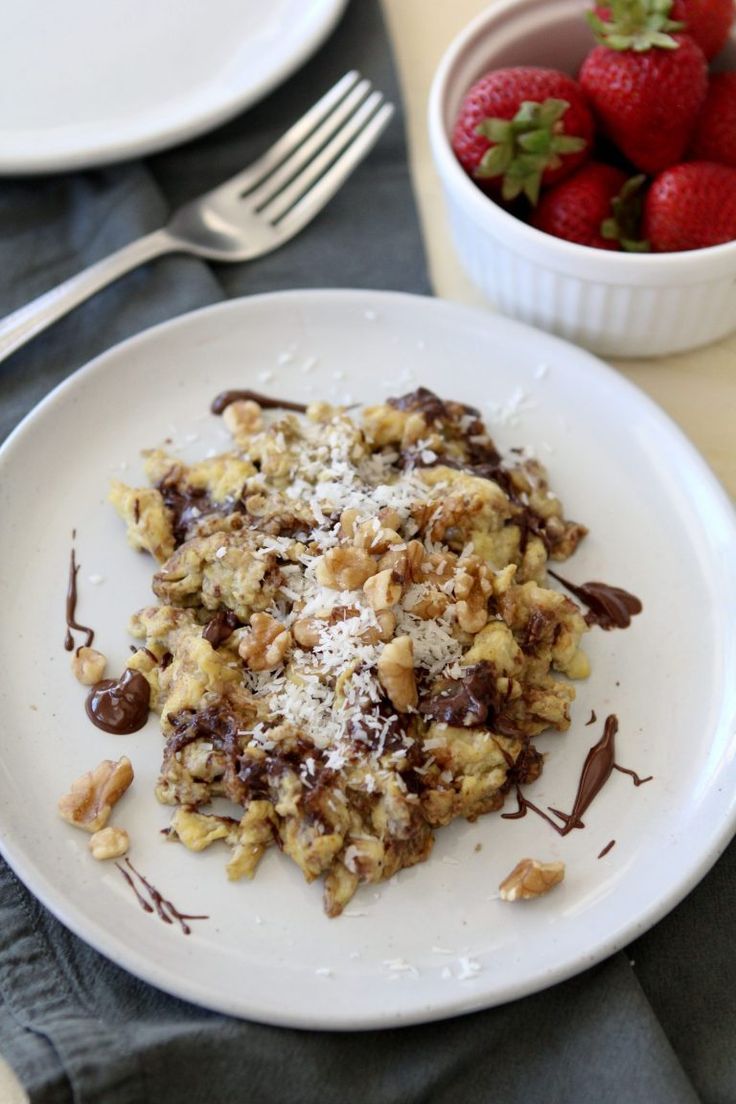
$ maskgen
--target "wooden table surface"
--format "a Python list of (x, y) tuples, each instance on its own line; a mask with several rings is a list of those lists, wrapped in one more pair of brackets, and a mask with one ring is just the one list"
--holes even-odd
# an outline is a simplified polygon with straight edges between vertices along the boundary
[[(457, 33), (494, 0), (382, 0), (399, 70), (406, 111), (413, 183), (422, 221), (434, 290), (438, 296), (471, 304), (487, 305), (462, 272), (453, 250), (439, 184), (430, 155), (426, 123), (426, 107), (431, 80), (443, 52)], [(669, 413), (707, 460), (732, 497), (736, 497), (736, 443), (733, 435), (736, 418), (736, 334), (720, 342), (691, 352), (655, 359), (613, 361), (614, 365)]]

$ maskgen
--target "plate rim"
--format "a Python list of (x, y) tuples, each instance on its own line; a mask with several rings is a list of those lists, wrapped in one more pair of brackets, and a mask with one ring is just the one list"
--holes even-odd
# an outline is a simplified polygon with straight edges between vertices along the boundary
[[(729, 814), (711, 829), (695, 857), (687, 856), (688, 864), (663, 897), (619, 926), (580, 958), (556, 965), (526, 981), (507, 984), (492, 995), (475, 992), (420, 1007), (418, 1002), (407, 1012), (345, 1016), (320, 1012), (317, 1016), (247, 1007), (248, 1001), (214, 997), (191, 978), (181, 985), (178, 978), (162, 970), (154, 959), (147, 958), (96, 921), (90, 921), (77, 905), (56, 901), (54, 886), (23, 851), (0, 807), (0, 853), (23, 884), (60, 922), (90, 946), (137, 977), (167, 993), (221, 1013), (256, 1022), (308, 1030), (363, 1031), (427, 1023), (490, 1008), (542, 991), (600, 963), (657, 923), (691, 892), (719, 859), (736, 831), (736, 795), (732, 796)], [(329, 299), (363, 308), (404, 301), (416, 307), (507, 329), (521, 339), (541, 338), (561, 352), (572, 350), (602, 377), (631, 397), (672, 435), (705, 485), (736, 546), (736, 511), (727, 493), (699, 451), (669, 415), (642, 390), (595, 355), (560, 338), (487, 310), (438, 298), (410, 293), (367, 289), (319, 288), (284, 290), (226, 300), (188, 312), (148, 328), (110, 347), (67, 377), (33, 407), (0, 447), (0, 471), (29, 426), (60, 398), (82, 385), (88, 376), (105, 371), (105, 361), (165, 337), (167, 333), (202, 317), (257, 309), (261, 304), (296, 299), (315, 303)]]
[(6, 150), (0, 151), (0, 176), (14, 177), (27, 175), (38, 176), (96, 168), (158, 153), (201, 136), (232, 119), (264, 98), (302, 67), (327, 39), (340, 21), (348, 4), (348, 0), (319, 0), (322, 18), (298, 46), (282, 59), (269, 75), (219, 102), (219, 106), (210, 106), (174, 125), (144, 129), (139, 138), (100, 140), (99, 135), (104, 123), (95, 124), (97, 144), (92, 147), (87, 143), (71, 143), (68, 151), (49, 155), (41, 150), (37, 153), (8, 154)]

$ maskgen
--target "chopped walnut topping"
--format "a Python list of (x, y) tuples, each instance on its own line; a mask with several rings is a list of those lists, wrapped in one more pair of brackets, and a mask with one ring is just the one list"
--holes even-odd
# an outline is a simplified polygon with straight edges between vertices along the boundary
[(129, 850), (129, 837), (127, 831), (121, 828), (113, 826), (109, 826), (96, 831), (89, 840), (89, 848), (94, 859), (101, 861), (121, 857)]
[(317, 566), (316, 578), (319, 583), (324, 586), (339, 590), (351, 590), (361, 587), (377, 570), (376, 560), (365, 550), (347, 546), (338, 546), (326, 552)]
[(500, 885), (499, 890), (502, 900), (511, 901), (531, 899), (545, 894), (564, 879), (565, 866), (563, 862), (542, 863), (535, 859), (522, 859)]
[(292, 644), (291, 632), (285, 629), (281, 623), (265, 613), (254, 613), (250, 620), (250, 632), (243, 637), (239, 645), (239, 654), (249, 668), (254, 671), (263, 671), (272, 669), (282, 663)]
[(225, 426), (232, 435), (237, 438), (257, 433), (263, 428), (263, 423), (261, 407), (257, 402), (250, 400), (237, 400), (227, 406), (222, 415)]
[(418, 693), (414, 671), (413, 642), (410, 636), (399, 636), (386, 645), (379, 657), (377, 666), (379, 678), (390, 700), (400, 714), (415, 709), (418, 703)]
[(400, 599), (402, 592), (402, 585), (394, 579), (393, 572), (389, 569), (381, 571), (367, 579), (363, 585), (363, 590), (370, 605), (374, 610), (385, 610), (396, 604)]
[(106, 825), (113, 807), (126, 791), (133, 780), (133, 770), (130, 761), (126, 756), (115, 762), (105, 759), (93, 770), (85, 773), (73, 783), (70, 792), (59, 799), (58, 810), (64, 820), (91, 833), (95, 833)]
[(71, 661), (72, 672), (81, 684), (91, 686), (103, 679), (107, 661), (105, 655), (90, 647), (82, 646), (74, 651)]

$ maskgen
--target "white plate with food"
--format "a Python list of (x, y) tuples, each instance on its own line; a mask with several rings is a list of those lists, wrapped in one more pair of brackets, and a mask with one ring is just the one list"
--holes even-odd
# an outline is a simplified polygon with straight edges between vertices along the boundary
[[(356, 1029), (425, 1021), (502, 1003), (558, 982), (622, 947), (674, 906), (712, 865), (734, 829), (736, 527), (730, 503), (703, 461), (661, 411), (616, 373), (582, 350), (508, 320), (436, 300), (369, 291), (298, 291), (228, 302), (176, 319), (114, 348), (60, 386), (21, 425), (1, 451), (2, 570), (0, 821), (3, 853), (25, 883), (68, 927), (120, 965), (164, 990), (221, 1011), (273, 1023), (311, 1028)], [(127, 735), (93, 726), (85, 712), (86, 689), (72, 676), (64, 620), (72, 544), (78, 567), (75, 619), (91, 627), (112, 679), (129, 663), (162, 717)], [(91, 767), (126, 757), (136, 775), (109, 818), (130, 835), (129, 860), (94, 861), (87, 833), (60, 818), (56, 803)], [(292, 402), (344, 404), (348, 413), (259, 411), (245, 397), (220, 416), (209, 411), (216, 394), (249, 389)], [(584, 593), (578, 609), (544, 567), (549, 554), (556, 574), (575, 585), (601, 580), (639, 598)], [(523, 858), (551, 866), (516, 882), (531, 899), (505, 901), (498, 887)], [(72, 820), (91, 821), (83, 783), (65, 810)], [(156, 553), (134, 551), (108, 497), (110, 487), (135, 543)], [(606, 613), (627, 628), (585, 627)], [(135, 622), (135, 639), (126, 632), (131, 613), (160, 604)], [(500, 460), (472, 408), (486, 421)]]
[(58, 6), (39, 0), (27, 0), (7, 11), (0, 49), (0, 174), (43, 173), (74, 170), (140, 156), (187, 140), (233, 117), (277, 86), (313, 53), (332, 30), (344, 9), (346, 0), (273, 0), (267, 6), (255, 0), (211, 0), (207, 3), (130, 0), (123, 6), (74, 0)]

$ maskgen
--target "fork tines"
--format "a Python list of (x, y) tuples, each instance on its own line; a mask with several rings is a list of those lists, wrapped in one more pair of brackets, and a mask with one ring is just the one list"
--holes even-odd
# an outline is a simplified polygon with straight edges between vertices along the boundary
[(250, 209), (287, 234), (296, 225), (302, 225), (329, 200), (373, 145), (393, 114), (394, 107), (355, 70), (344, 76), (255, 163), (227, 183), (228, 191), (235, 191)]

